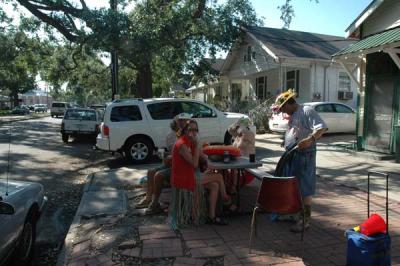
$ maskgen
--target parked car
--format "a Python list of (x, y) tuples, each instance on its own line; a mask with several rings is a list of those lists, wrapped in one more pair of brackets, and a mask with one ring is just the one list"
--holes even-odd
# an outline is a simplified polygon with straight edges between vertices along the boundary
[(47, 199), (44, 195), (44, 191), (43, 186), (37, 183), (17, 181), (8, 181), (0, 180), (0, 265), (2, 265), (12, 257), (13, 261), (13, 265), (27, 265), (33, 254), (33, 247), (35, 243), (36, 233), (36, 225), (44, 209)]
[(227, 131), (228, 127), (242, 117), (247, 117), (247, 115), (236, 113), (224, 113), (211, 106), (199, 101), (188, 99), (167, 98), (165, 99), (143, 99), (117, 100), (107, 105), (104, 116), (96, 142), (96, 147), (101, 150), (115, 152), (120, 152), (128, 159), (136, 163), (146, 162), (157, 148), (166, 148), (165, 137), (170, 130), (170, 124), (174, 116), (183, 112), (191, 114), (195, 120), (199, 123), (200, 134), (200, 140), (206, 141), (210, 143), (232, 143), (232, 138)]
[(67, 108), (71, 108), (71, 105), (69, 103), (65, 102), (53, 102), (50, 109), (51, 117), (57, 116), (55, 117), (62, 116), (63, 116)]
[(41, 112), (43, 113), (47, 112), (47, 105), (43, 104), (35, 104), (34, 107), (34, 112), (37, 113)]
[(29, 108), (25, 106), (18, 106), (14, 108), (11, 112), (11, 114), (20, 115), (26, 115), (30, 113)]
[[(354, 133), (356, 128), (356, 115), (354, 110), (350, 107), (346, 105), (341, 103), (331, 102), (311, 102), (307, 103), (304, 103), (304, 105), (312, 107), (320, 116), (324, 120), (328, 127), (328, 133)], [(269, 122), (269, 126), (272, 132), (278, 132), (282, 133), (286, 131), (288, 127), (289, 116), (280, 112), (279, 114), (273, 114)]]
[(76, 137), (82, 135), (93, 135), (94, 137), (99, 133), (100, 118), (98, 113), (96, 110), (87, 108), (71, 108), (66, 110), (66, 111), (61, 124), (61, 130), (62, 138), (63, 142), (67, 143), (70, 135)]

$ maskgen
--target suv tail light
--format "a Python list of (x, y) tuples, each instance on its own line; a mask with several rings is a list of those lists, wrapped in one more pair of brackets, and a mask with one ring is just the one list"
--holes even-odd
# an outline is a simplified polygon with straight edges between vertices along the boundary
[(103, 135), (108, 137), (109, 135), (109, 127), (107, 125), (103, 124), (102, 125), (103, 129), (102, 132), (103, 130)]

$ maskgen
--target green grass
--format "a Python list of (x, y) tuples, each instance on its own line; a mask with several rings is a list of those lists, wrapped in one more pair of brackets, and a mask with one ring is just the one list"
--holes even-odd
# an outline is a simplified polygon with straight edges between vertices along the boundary
[(9, 110), (0, 110), (0, 116), (3, 116), (10, 115), (11, 111)]

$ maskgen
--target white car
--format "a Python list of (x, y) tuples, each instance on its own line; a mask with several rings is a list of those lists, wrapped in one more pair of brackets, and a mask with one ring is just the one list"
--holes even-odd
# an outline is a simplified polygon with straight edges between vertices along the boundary
[(61, 124), (61, 130), (62, 138), (63, 142), (67, 143), (70, 136), (76, 137), (82, 135), (91, 135), (95, 136), (99, 133), (100, 117), (99, 113), (96, 110), (87, 108), (71, 108), (66, 110), (66, 111)]
[(126, 158), (136, 163), (141, 163), (147, 161), (157, 149), (166, 147), (165, 139), (170, 129), (170, 124), (175, 116), (183, 112), (191, 114), (198, 123), (200, 140), (212, 143), (232, 143), (232, 138), (227, 131), (228, 127), (242, 117), (248, 117), (247, 115), (235, 113), (224, 113), (211, 106), (197, 100), (172, 98), (156, 99), (142, 99), (116, 100), (107, 106), (105, 111), (104, 116), (96, 142), (96, 147), (101, 150), (113, 152), (120, 152), (124, 154)]
[[(320, 116), (324, 120), (328, 127), (328, 133), (354, 133), (356, 128), (356, 115), (354, 110), (350, 107), (346, 105), (341, 103), (331, 102), (311, 102), (302, 104), (312, 107)], [(270, 131), (282, 133), (286, 131), (288, 127), (289, 116), (280, 112), (279, 114), (273, 114), (269, 122)]]
[(0, 179), (0, 265), (2, 265), (12, 257), (13, 261), (13, 265), (27, 265), (33, 254), (33, 247), (35, 243), (36, 231), (36, 225), (44, 209), (47, 199), (44, 195), (44, 191), (42, 185), (33, 182), (11, 181), (7, 182)]

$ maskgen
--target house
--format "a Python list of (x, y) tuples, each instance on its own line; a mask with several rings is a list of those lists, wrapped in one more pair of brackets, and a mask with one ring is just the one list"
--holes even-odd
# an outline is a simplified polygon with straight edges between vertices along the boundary
[(23, 104), (28, 105), (41, 104), (45, 104), (50, 107), (53, 101), (52, 96), (50, 96), (47, 92), (40, 90), (31, 90), (23, 94), (18, 94), (18, 98), (22, 103)]
[(355, 37), (361, 40), (338, 52), (333, 56), (333, 60), (342, 64), (351, 75), (352, 79), (358, 83), (359, 91), (357, 134), (357, 143), (358, 149), (389, 154), (400, 153), (400, 126), (400, 113), (399, 109), (400, 99), (400, 61), (399, 57), (400, 51), (400, 0), (374, 0), (365, 9), (351, 24), (346, 31), (348, 37)]
[[(261, 27), (244, 27), (241, 36), (230, 50), (220, 70), (220, 77), (215, 90), (208, 92), (209, 98), (218, 95), (222, 98), (227, 98), (232, 102), (238, 102), (252, 100), (264, 101), (274, 97), (281, 92), (291, 88), (297, 92), (298, 102), (321, 101), (337, 101), (355, 107), (357, 87), (340, 64), (331, 61), (331, 56), (354, 41), (341, 37), (290, 30)], [(194, 98), (201, 90), (201, 86), (197, 85), (192, 91), (197, 91), (197, 94), (191, 93)], [(211, 86), (207, 84), (208, 91)]]
[(220, 72), (223, 65), (225, 61), (224, 59), (217, 59), (205, 58), (199, 62), (199, 69), (204, 70), (207, 74), (201, 78), (195, 74), (192, 81), (194, 84), (185, 92), (195, 99), (206, 102), (213, 102), (215, 95), (222, 96), (223, 81), (223, 77), (220, 76)]

